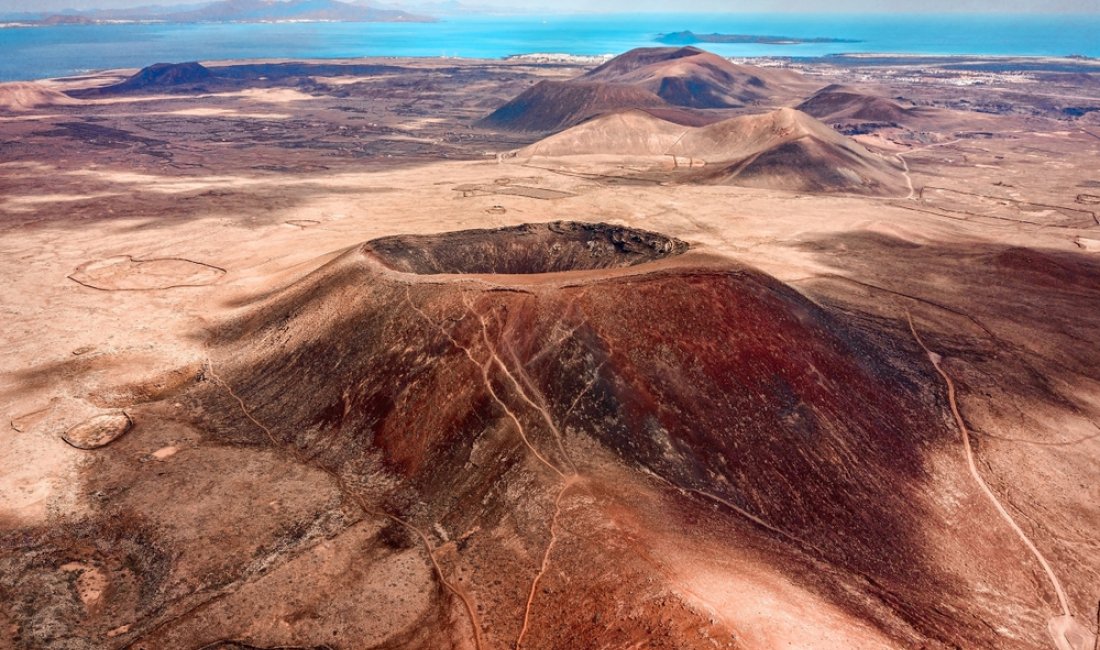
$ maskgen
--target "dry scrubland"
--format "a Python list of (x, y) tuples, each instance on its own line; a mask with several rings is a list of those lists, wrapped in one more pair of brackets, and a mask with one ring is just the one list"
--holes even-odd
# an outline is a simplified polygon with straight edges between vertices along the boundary
[(844, 59), (767, 69), (735, 64), (694, 49), (635, 51), (592, 70), (569, 64), (473, 61), (207, 62), (0, 87), (0, 303), (5, 319), (0, 379), (0, 647), (25, 648), (913, 648), (1094, 648), (1100, 589), (1100, 172), (1100, 75), (1084, 62)]

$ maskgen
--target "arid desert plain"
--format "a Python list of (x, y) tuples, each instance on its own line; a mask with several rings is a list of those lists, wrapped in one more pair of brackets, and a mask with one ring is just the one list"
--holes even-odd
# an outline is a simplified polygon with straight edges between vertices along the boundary
[(736, 63), (694, 48), (648, 48), (610, 59), (213, 61), (0, 85), (0, 410), (0, 647), (85, 649), (634, 648), (975, 648), (1095, 650), (1100, 599), (1100, 63), (1075, 59), (835, 57), (816, 61)]

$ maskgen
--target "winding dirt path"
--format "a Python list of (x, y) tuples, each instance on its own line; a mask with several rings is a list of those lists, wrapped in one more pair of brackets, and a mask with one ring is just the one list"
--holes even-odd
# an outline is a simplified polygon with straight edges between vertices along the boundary
[[(959, 409), (955, 384), (949, 374), (942, 368), (940, 356), (927, 347), (915, 328), (911, 314), (907, 309), (906, 316), (910, 330), (916, 341), (924, 351), (937, 372), (946, 384), (950, 408), (962, 440), (967, 464), (970, 474), (981, 490), (1000, 515), (1029, 550), (1041, 566), (1048, 578), (1057, 597), (1062, 617), (1071, 617), (1072, 615), (1067, 595), (1061, 583), (1046, 558), (1013, 518), (982, 477), (976, 464), (968, 430)], [(1057, 638), (1055, 643), (1060, 645)]]
[(921, 151), (936, 147), (951, 145), (960, 141), (958, 138), (947, 142), (935, 143), (912, 149), (894, 154), (895, 158), (901, 162), (903, 167), (903, 174), (906, 180), (909, 192), (903, 200), (910, 200), (915, 198), (916, 194), (916, 190), (912, 180), (910, 168), (905, 156)]
[(539, 571), (532, 581), (525, 607), (521, 628), (515, 643), (515, 650), (520, 650), (529, 628), (530, 615), (536, 595), (538, 584), (549, 569), (552, 551), (557, 541), (557, 523), (561, 513), (561, 502), (566, 492), (579, 481), (579, 477), (575, 474), (565, 480), (555, 499), (555, 511), (551, 520), (550, 533), (550, 539), (544, 552)]
[[(347, 495), (365, 512), (374, 516), (387, 519), (404, 527), (415, 534), (423, 544), (438, 580), (442, 586), (455, 595), (464, 605), (474, 634), (475, 648), (479, 650), (484, 648), (481, 630), (474, 608), (467, 595), (456, 587), (447, 579), (441, 566), (436, 559), (433, 547), (427, 535), (423, 530), (404, 519), (385, 511), (373, 508), (334, 471), (321, 466), (311, 465), (325, 472), (336, 482), (342, 492)], [(219, 385), (238, 403), (243, 414), (248, 420), (265, 433), (274, 448), (288, 450), (300, 464), (308, 464), (296, 449), (281, 444), (270, 429), (256, 418), (240, 396), (215, 371), (212, 363), (208, 358), (206, 366), (209, 376)]]
[(603, 369), (607, 362), (603, 360), (595, 369), (592, 376), (582, 389), (578, 392), (565, 412), (563, 417), (568, 417), (575, 409), (581, 400), (592, 388), (599, 379), (599, 374)]
[[(564, 462), (569, 465), (571, 473), (567, 474), (542, 456), (529, 441), (518, 419), (496, 394), (488, 377), (488, 362), (481, 367), (486, 385), (493, 397), (512, 419), (525, 443), (534, 455), (557, 473), (562, 480), (562, 484), (555, 498), (554, 510), (549, 527), (550, 536), (541, 561), (539, 570), (532, 580), (525, 606), (521, 628), (514, 645), (515, 650), (520, 650), (529, 629), (530, 618), (539, 583), (548, 571), (553, 550), (556, 544), (558, 523), (561, 515), (561, 502), (567, 491), (581, 480), (574, 463), (565, 449), (561, 432), (542, 402), (543, 398), (516, 358), (517, 372), (523, 379), (522, 384), (502, 360), (488, 336), (488, 326), (484, 316), (474, 308), (464, 294), (463, 301), (469, 311), (477, 317), (480, 323), (483, 342), (491, 356), (491, 360), (510, 381), (516, 394), (533, 409), (537, 411), (553, 433)], [(538, 403), (528, 395), (524, 384), (540, 399)]]
[(916, 191), (912, 179), (909, 166), (902, 153), (895, 154), (895, 156), (901, 163), (903, 167), (903, 174), (907, 184), (908, 194), (903, 198), (906, 200), (910, 200), (914, 198)]
[[(524, 401), (541, 414), (542, 418), (554, 435), (557, 446), (565, 463), (570, 466), (570, 476), (576, 476), (578, 472), (573, 462), (564, 446), (563, 437), (561, 432), (551, 417), (545, 404), (545, 399), (514, 354), (512, 356), (516, 366), (516, 372), (523, 381), (522, 385), (503, 362), (494, 349), (490, 347), (497, 364), (514, 385), (517, 393)], [(528, 389), (538, 399), (538, 403), (527, 394)]]
[[(456, 347), (464, 351), (467, 356), (479, 369), (486, 387), (491, 396), (498, 405), (512, 421), (524, 444), (532, 454), (537, 459), (561, 478), (565, 479), (567, 475), (535, 448), (526, 435), (526, 431), (519, 419), (498, 394), (492, 384), (489, 374), (489, 366), (495, 362), (503, 367), (493, 348), (489, 345), (485, 322), (482, 316), (477, 312), (464, 294), (463, 301), (469, 312), (479, 319), (482, 330), (482, 334), (491, 357), (483, 363), (477, 362), (468, 348), (459, 344), (449, 333), (443, 332)], [(428, 322), (435, 324), (428, 316), (418, 309), (423, 317), (428, 318)], [(506, 374), (511, 375), (505, 370)]]
[[(442, 333), (454, 347), (462, 351), (471, 363), (477, 368), (490, 395), (496, 404), (500, 407), (513, 423), (523, 443), (534, 456), (544, 465), (560, 476), (565, 476), (556, 466), (551, 463), (531, 444), (519, 419), (501, 398), (493, 387), (487, 370), (492, 363), (492, 357), (484, 362), (479, 362), (468, 347), (460, 344), (452, 335), (443, 328), (441, 324), (437, 323), (413, 302), (410, 295), (406, 289), (406, 301), (422, 319)], [(469, 314), (474, 314), (473, 309), (464, 295), (463, 300)], [(484, 335), (485, 324), (482, 319), (481, 323)]]
[(979, 329), (995, 343), (1005, 344), (984, 322), (963, 311), (935, 301), (915, 295), (898, 291), (882, 286), (866, 282), (836, 273), (822, 273), (802, 278), (795, 279), (787, 281), (788, 284), (797, 284), (821, 280), (828, 280), (844, 282), (901, 297), (931, 306), (966, 319)]
[[(526, 437), (518, 420), (497, 396), (488, 380), (487, 367), (481, 367), (485, 374), (487, 387), (501, 406), (509, 413), (525, 442), (535, 455), (557, 473), (562, 480), (562, 485), (555, 498), (554, 505), (555, 509), (549, 524), (550, 536), (538, 571), (532, 580), (525, 606), (521, 628), (514, 645), (515, 650), (520, 650), (524, 639), (528, 633), (530, 618), (539, 583), (549, 569), (552, 551), (557, 541), (557, 529), (561, 511), (561, 501), (567, 491), (580, 480), (580, 475), (565, 449), (561, 432), (543, 405), (535, 402), (499, 356), (488, 335), (488, 327), (483, 315), (475, 310), (463, 296), (467, 307), (480, 321), (483, 341), (493, 361), (510, 380), (516, 393), (532, 408), (539, 412), (549, 428), (554, 434), (557, 444), (565, 462), (570, 466), (570, 473), (567, 474), (543, 458)], [(538, 392), (517, 359), (517, 370), (532, 391)]]
[(814, 552), (823, 559), (828, 558), (827, 554), (815, 545), (793, 534), (770, 523), (739, 506), (723, 498), (708, 492), (694, 488), (679, 486), (663, 476), (653, 471), (647, 471), (646, 473), (678, 492), (695, 494), (729, 509), (750, 522), (768, 531), (776, 534)]
[[(477, 361), (470, 349), (460, 343), (413, 302), (410, 291), (406, 290), (406, 300), (422, 319), (438, 330), (478, 368), (485, 386), (493, 400), (504, 412), (512, 422), (523, 443), (537, 460), (552, 471), (563, 481), (555, 499), (555, 509), (549, 524), (550, 538), (544, 551), (539, 570), (533, 579), (525, 605), (521, 628), (514, 646), (518, 650), (528, 632), (530, 617), (537, 590), (537, 586), (549, 568), (552, 552), (557, 540), (557, 529), (561, 511), (561, 501), (567, 491), (581, 480), (571, 459), (565, 450), (560, 431), (546, 408), (529, 397), (521, 384), (500, 358), (488, 335), (488, 327), (483, 315), (475, 309), (467, 296), (463, 293), (462, 300), (468, 314), (475, 316), (480, 323), (482, 338), (490, 357), (484, 362)], [(571, 472), (567, 474), (545, 457), (531, 442), (520, 420), (495, 390), (489, 375), (489, 368), (494, 364), (509, 378), (516, 393), (531, 407), (538, 411), (555, 436), (565, 462), (569, 464)], [(530, 382), (529, 377), (521, 370), (524, 380)], [(528, 386), (536, 392), (532, 384)]]

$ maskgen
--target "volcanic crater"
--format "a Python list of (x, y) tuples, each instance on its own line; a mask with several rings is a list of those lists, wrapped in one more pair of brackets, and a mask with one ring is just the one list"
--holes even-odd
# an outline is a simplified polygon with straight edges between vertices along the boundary
[(545, 224), (529, 224), (493, 229), (481, 229), (430, 235), (401, 235), (377, 239), (363, 245), (363, 250), (391, 270), (422, 275), (453, 274), (537, 274), (628, 267), (685, 253), (689, 247), (686, 242), (648, 231), (607, 224), (559, 221)]
[(1100, 587), (1100, 464), (1100, 241), (1092, 211), (1100, 114), (1083, 103), (1100, 85), (1092, 63), (1067, 59), (832, 57), (791, 67), (741, 65), (694, 48), (642, 48), (588, 70), (582, 59), (292, 61), (154, 65), (119, 83), (118, 71), (1, 87), (0, 118), (6, 333), (0, 395), (10, 427), (0, 437), (0, 647), (79, 650), (399, 648), (466, 650), (949, 648), (1096, 650), (1092, 622)]
[[(200, 429), (217, 445), (269, 448), (329, 474), (366, 515), (403, 529), (433, 579), (436, 623), (392, 637), (393, 642), (452, 643), (480, 648), (624, 645), (649, 637), (645, 616), (614, 629), (576, 617), (578, 607), (595, 609), (593, 621), (616, 619), (613, 602), (655, 614), (670, 597), (683, 606), (661, 626), (659, 648), (709, 647), (697, 635), (717, 594), (701, 595), (690, 576), (701, 565), (742, 589), (762, 589), (743, 574), (709, 565), (713, 546), (810, 597), (869, 621), (889, 639), (847, 637), (848, 647), (914, 646), (919, 639), (964, 639), (972, 647), (989, 646), (989, 635), (972, 621), (935, 614), (945, 601), (959, 612), (970, 606), (969, 582), (998, 574), (992, 567), (971, 573), (935, 563), (934, 551), (964, 552), (951, 516), (933, 496), (942, 485), (968, 486), (962, 461), (943, 461), (956, 444), (913, 343), (899, 333), (814, 302), (774, 277), (669, 236), (606, 224), (555, 222), (494, 229), (380, 238), (355, 247), (281, 290), (256, 300), (214, 333), (207, 376), (192, 392)], [(216, 640), (242, 634), (234, 625), (181, 621), (144, 634), (144, 640), (170, 645), (179, 639)], [(636, 581), (586, 579), (596, 556), (619, 576), (676, 575), (650, 593)], [(691, 526), (701, 547), (671, 564), (646, 559), (653, 546), (683, 551), (682, 526)], [(746, 612), (733, 627), (769, 626)], [(1020, 592), (1018, 573), (1004, 578), (1006, 594)], [(774, 610), (769, 616), (800, 616), (796, 610)], [(1012, 543), (994, 528), (995, 543)], [(607, 555), (609, 543), (625, 552)]]

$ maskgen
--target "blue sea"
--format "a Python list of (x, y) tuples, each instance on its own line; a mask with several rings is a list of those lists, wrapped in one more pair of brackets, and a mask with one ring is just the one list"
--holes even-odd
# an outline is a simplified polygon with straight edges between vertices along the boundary
[(838, 53), (895, 53), (955, 55), (1082, 55), (1100, 58), (1100, 14), (1064, 15), (930, 15), (685, 14), (632, 14), (569, 16), (472, 16), (448, 18), (436, 23), (137, 24), (0, 28), (0, 80), (9, 81), (73, 75), (100, 69), (142, 67), (151, 63), (250, 58), (335, 58), (369, 56), (411, 56), (497, 58), (524, 53), (614, 54), (639, 46), (652, 46), (660, 33), (684, 30), (807, 38), (819, 37), (853, 39), (859, 43), (817, 43), (793, 45), (708, 44), (703, 47), (730, 57), (813, 57)]

